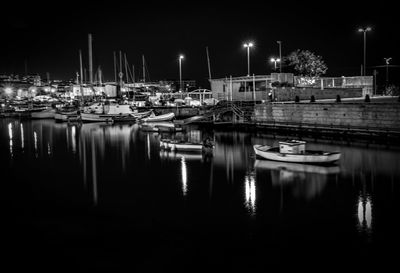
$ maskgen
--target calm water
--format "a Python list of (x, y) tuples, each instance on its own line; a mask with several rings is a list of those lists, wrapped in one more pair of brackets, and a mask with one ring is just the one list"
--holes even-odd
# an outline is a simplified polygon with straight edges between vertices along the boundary
[(299, 271), (339, 269), (368, 270), (376, 266), (383, 270), (397, 263), (400, 238), (397, 221), (399, 213), (400, 150), (392, 148), (369, 148), (358, 145), (346, 145), (309, 143), (310, 148), (342, 151), (342, 159), (338, 165), (326, 167), (285, 164), (255, 159), (252, 144), (275, 144), (279, 140), (256, 134), (204, 130), (191, 126), (184, 134), (162, 136), (200, 140), (209, 135), (217, 144), (212, 157), (193, 154), (162, 152), (159, 148), (160, 134), (142, 132), (137, 125), (118, 125), (92, 124), (76, 125), (58, 124), (51, 121), (22, 121), (3, 118), (0, 122), (0, 147), (2, 167), (3, 234), (2, 247), (7, 252), (2, 258), (16, 269), (20, 267), (75, 272), (89, 271), (124, 272), (208, 271), (212, 269), (246, 272), (256, 269), (263, 272), (273, 268), (286, 269), (291, 268)]

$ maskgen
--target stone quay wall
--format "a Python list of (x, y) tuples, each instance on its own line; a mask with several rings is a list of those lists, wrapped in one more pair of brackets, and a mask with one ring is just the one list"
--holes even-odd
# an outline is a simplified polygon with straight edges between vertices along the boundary
[(388, 130), (400, 130), (400, 103), (268, 103), (256, 105), (254, 109), (253, 121), (257, 123), (288, 123), (305, 124), (327, 126), (352, 127), (365, 128), (372, 128)]

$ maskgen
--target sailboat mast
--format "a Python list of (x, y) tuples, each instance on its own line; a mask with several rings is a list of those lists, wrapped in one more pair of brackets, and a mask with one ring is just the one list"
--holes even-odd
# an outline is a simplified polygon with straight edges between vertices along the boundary
[(116, 53), (114, 50), (113, 54), (114, 60), (114, 75), (115, 83), (117, 83), (117, 64), (116, 57)]
[(132, 65), (132, 81), (134, 84), (135, 80), (135, 67), (136, 66)]
[(83, 75), (84, 77), (83, 73), (83, 69), (82, 56), (82, 52), (83, 51), (79, 50), (79, 54), (80, 66), (80, 84), (83, 84)]
[(145, 60), (144, 55), (142, 55), (143, 67), (143, 82), (146, 82), (146, 80), (145, 73), (146, 75), (145, 70)]
[(211, 80), (211, 72), (210, 63), (209, 54), (208, 47), (207, 45), (206, 50), (207, 58), (208, 66), (209, 80)]
[(120, 70), (119, 75), (120, 84), (122, 87), (122, 77), (123, 79), (122, 70), (122, 53), (123, 52), (119, 51), (119, 72)]
[(90, 34), (88, 34), (88, 44), (89, 60), (89, 80), (90, 84), (93, 84), (93, 69), (92, 52), (92, 35)]
[(127, 84), (129, 82), (128, 65), (127, 60), (126, 53), (124, 53), (125, 68), (126, 80)]

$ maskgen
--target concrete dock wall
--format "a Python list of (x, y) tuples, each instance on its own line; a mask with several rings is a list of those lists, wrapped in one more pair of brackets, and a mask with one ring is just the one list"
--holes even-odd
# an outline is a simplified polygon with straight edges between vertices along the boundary
[(312, 94), (316, 100), (323, 99), (336, 99), (337, 94), (342, 98), (347, 98), (364, 97), (363, 88), (326, 88), (322, 90), (317, 88), (293, 88), (287, 87), (285, 88), (279, 88), (273, 89), (274, 96), (278, 102), (281, 101), (295, 101), (295, 97), (298, 96), (300, 100), (310, 100)]
[(253, 120), (258, 123), (271, 123), (276, 122), (320, 125), (353, 127), (372, 128), (395, 130), (400, 130), (400, 103), (287, 103), (283, 104), (279, 103), (269, 103), (265, 104), (256, 105), (254, 113)]

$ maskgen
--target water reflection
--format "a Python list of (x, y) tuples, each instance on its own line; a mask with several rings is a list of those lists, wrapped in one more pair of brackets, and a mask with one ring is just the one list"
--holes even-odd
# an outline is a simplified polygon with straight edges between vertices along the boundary
[(186, 196), (188, 188), (187, 190), (187, 168), (185, 158), (183, 155), (181, 158), (181, 171), (182, 187), (182, 191), (184, 196)]
[(323, 166), (302, 164), (263, 160), (256, 159), (254, 165), (257, 170), (269, 170), (272, 183), (272, 185), (281, 187), (284, 186), (290, 188), (293, 197), (299, 198), (303, 198), (310, 200), (321, 194), (327, 183), (328, 175), (334, 174), (336, 175), (340, 173), (340, 167), (335, 165), (331, 166)]
[(359, 198), (358, 199), (357, 212), (359, 228), (360, 231), (363, 232), (367, 233), (367, 234), (371, 232), (372, 224), (372, 202), (370, 196), (365, 196), (364, 194), (360, 194)]
[(21, 122), (20, 127), (21, 142), (21, 148), (23, 151), (24, 147), (24, 134), (23, 125)]
[(245, 185), (245, 205), (250, 214), (252, 215), (256, 213), (256, 192), (255, 173), (249, 173), (249, 174), (245, 176), (245, 181), (244, 179)]
[(12, 125), (10, 122), (8, 125), (9, 141), (9, 148), (10, 156), (12, 159), (13, 155), (13, 136)]

